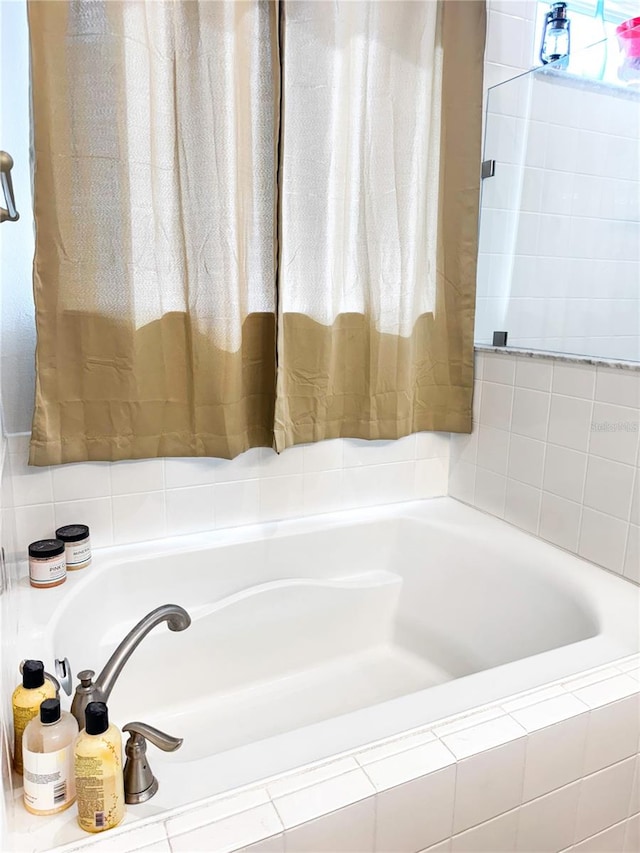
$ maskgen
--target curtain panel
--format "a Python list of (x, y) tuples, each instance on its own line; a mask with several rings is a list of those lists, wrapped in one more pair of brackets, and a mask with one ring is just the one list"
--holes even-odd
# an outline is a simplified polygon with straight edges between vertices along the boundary
[(33, 465), (164, 456), (234, 456), (253, 446), (285, 447), (330, 437), (393, 438), (422, 429), (470, 431), (485, 3), (481, 0), (397, 1), (213, 0), (145, 3), (134, 0), (30, 0), (36, 249), (34, 269), (37, 332), (36, 393), (30, 459)]

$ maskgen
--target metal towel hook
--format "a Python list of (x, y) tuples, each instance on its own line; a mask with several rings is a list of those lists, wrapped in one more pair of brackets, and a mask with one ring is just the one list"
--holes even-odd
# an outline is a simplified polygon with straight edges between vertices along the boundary
[(16, 222), (19, 218), (19, 214), (15, 206), (15, 200), (11, 176), (10, 172), (14, 164), (13, 158), (6, 151), (0, 151), (0, 182), (2, 186), (6, 208), (0, 207), (0, 222), (9, 221)]

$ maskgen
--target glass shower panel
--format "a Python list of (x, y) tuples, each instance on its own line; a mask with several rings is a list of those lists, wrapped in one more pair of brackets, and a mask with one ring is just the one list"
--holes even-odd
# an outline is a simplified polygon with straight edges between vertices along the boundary
[(492, 344), (493, 331), (507, 331), (509, 346), (627, 360), (640, 360), (640, 91), (580, 78), (561, 70), (548, 67), (538, 69), (488, 90), (484, 158), (495, 161), (495, 175), (483, 179), (480, 230), (476, 325), (476, 344)]

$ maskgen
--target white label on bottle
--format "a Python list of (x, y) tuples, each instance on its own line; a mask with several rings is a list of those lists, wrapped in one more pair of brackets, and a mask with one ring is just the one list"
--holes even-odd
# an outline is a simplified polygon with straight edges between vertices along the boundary
[(60, 808), (75, 799), (75, 786), (73, 752), (72, 744), (67, 747), (50, 753), (35, 753), (23, 748), (24, 776), (24, 796), (25, 802), (33, 811), (48, 811)]
[(90, 539), (88, 538), (77, 542), (69, 542), (65, 544), (66, 552), (66, 563), (69, 568), (73, 568), (88, 563), (91, 556)]
[(66, 572), (66, 564), (65, 553), (46, 559), (31, 559), (29, 562), (29, 573), (31, 582), (35, 584), (49, 584), (59, 580), (65, 576)]

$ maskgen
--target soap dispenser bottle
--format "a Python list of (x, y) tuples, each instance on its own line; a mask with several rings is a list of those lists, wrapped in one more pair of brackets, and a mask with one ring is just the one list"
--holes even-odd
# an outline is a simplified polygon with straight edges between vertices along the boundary
[(117, 826), (123, 820), (125, 808), (122, 760), (122, 742), (120, 733), (116, 726), (109, 723), (107, 705), (103, 702), (90, 702), (85, 708), (85, 728), (79, 734), (75, 745), (74, 760), (79, 826), (87, 832), (101, 832)]
[(40, 706), (40, 714), (28, 723), (23, 736), (24, 792), (24, 804), (27, 811), (39, 815), (48, 815), (62, 811), (72, 805), (76, 798), (75, 791), (73, 747), (78, 733), (78, 724), (74, 717), (66, 711), (61, 711), (59, 698), (45, 700)]
[(38, 714), (41, 703), (56, 696), (56, 688), (50, 680), (45, 678), (44, 665), (42, 661), (36, 660), (25, 660), (22, 669), (22, 684), (17, 686), (12, 695), (12, 703), (14, 734), (14, 767), (17, 773), (23, 774), (23, 757), (22, 753), (23, 735), (27, 724)]

